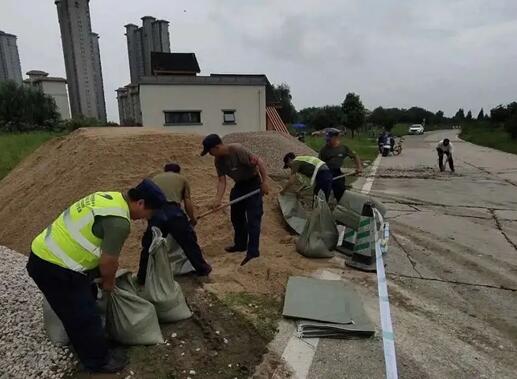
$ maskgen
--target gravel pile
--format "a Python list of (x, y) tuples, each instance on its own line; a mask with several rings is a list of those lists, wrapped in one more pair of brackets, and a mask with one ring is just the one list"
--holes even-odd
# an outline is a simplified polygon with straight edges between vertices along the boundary
[(317, 155), (313, 150), (293, 137), (288, 137), (281, 133), (273, 131), (267, 131), (265, 132), (235, 133), (226, 135), (223, 139), (225, 143), (239, 143), (243, 145), (253, 153), (261, 157), (265, 162), (270, 176), (276, 178), (286, 177), (288, 173), (283, 167), (283, 158), (286, 153), (293, 152), (298, 155)]
[(2, 263), (0, 265), (0, 307), (2, 316), (0, 320), (0, 378), (4, 379), (33, 378), (63, 378), (72, 371), (76, 363), (71, 352), (68, 348), (55, 346), (47, 339), (43, 325), (42, 306), (42, 294), (27, 273), (25, 267), (28, 258), (0, 245), (0, 255)]

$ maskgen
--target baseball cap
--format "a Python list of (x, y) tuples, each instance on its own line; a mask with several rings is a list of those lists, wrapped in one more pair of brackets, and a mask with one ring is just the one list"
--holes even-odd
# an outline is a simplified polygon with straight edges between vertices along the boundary
[(149, 179), (143, 179), (135, 188), (141, 195), (146, 204), (146, 208), (155, 209), (161, 208), (167, 201), (165, 196), (159, 187), (153, 182)]
[(210, 134), (204, 138), (203, 143), (202, 141), (203, 146), (203, 150), (201, 154), (201, 156), (202, 156), (206, 155), (209, 151), (211, 149), (222, 143), (222, 141), (220, 137), (216, 134)]
[(169, 172), (180, 173), (181, 169), (180, 165), (179, 165), (175, 163), (169, 163), (164, 166), (164, 170), (165, 172)]
[(288, 163), (291, 159), (292, 160), (296, 158), (296, 155), (292, 152), (290, 152), (286, 154), (283, 159), (284, 165), (283, 169), (284, 168), (285, 169), (289, 168)]
[(330, 138), (335, 136), (339, 136), (341, 131), (335, 128), (330, 128), (326, 130), (326, 134), (327, 138)]

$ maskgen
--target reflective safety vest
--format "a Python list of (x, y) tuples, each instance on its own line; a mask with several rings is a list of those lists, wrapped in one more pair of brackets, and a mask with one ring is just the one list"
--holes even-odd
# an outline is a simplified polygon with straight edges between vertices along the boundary
[(311, 178), (309, 178), (303, 174), (297, 173), (298, 178), (303, 184), (313, 186), (315, 182), (317, 174), (320, 169), (326, 163), (319, 158), (312, 156), (298, 156), (293, 160), (310, 164), (314, 166), (314, 170)]
[(74, 271), (81, 272), (95, 268), (99, 263), (101, 239), (94, 235), (92, 230), (95, 216), (118, 216), (130, 220), (130, 216), (128, 204), (120, 192), (96, 192), (76, 202), (67, 209), (48, 227), (33, 240), (31, 247), (33, 253), (43, 260)]

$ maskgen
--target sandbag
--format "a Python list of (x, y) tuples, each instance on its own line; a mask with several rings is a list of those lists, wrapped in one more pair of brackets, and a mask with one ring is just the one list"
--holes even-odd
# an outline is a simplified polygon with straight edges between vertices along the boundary
[(369, 203), (373, 206), (384, 216), (386, 212), (386, 208), (380, 201), (376, 200), (370, 196), (350, 191), (346, 191), (340, 200), (333, 213), (334, 218), (338, 223), (358, 231), (364, 204)]
[(153, 304), (137, 295), (135, 286), (130, 273), (126, 273), (116, 279), (116, 284), (112, 292), (108, 295), (106, 307), (106, 330), (109, 336), (114, 340), (120, 343), (130, 345), (150, 345), (163, 343), (163, 337), (160, 328), (156, 312)]
[(56, 345), (61, 346), (65, 346), (69, 344), (69, 338), (63, 324), (48, 302), (44, 296), (42, 303), (44, 327), (47, 335), (51, 342)]
[(278, 199), (281, 211), (286, 222), (298, 235), (302, 233), (307, 221), (307, 217), (306, 213), (301, 204), (296, 194), (292, 192), (286, 192), (285, 194), (279, 195)]
[(315, 207), (296, 244), (297, 251), (304, 256), (314, 258), (327, 258), (335, 256), (333, 250), (336, 246), (339, 238), (337, 227), (327, 202), (324, 195), (321, 191), (315, 200)]
[(195, 269), (186, 255), (183, 250), (172, 236), (170, 234), (167, 236), (168, 252), (168, 256), (173, 276), (185, 275), (195, 271)]
[(149, 257), (145, 285), (142, 295), (145, 299), (149, 300), (155, 307), (158, 318), (161, 322), (171, 322), (183, 320), (193, 316), (186, 302), (180, 286), (174, 279), (168, 257), (169, 245), (166, 239), (162, 237), (161, 231), (157, 228), (153, 226), (152, 230), (153, 236), (153, 240), (149, 249)]

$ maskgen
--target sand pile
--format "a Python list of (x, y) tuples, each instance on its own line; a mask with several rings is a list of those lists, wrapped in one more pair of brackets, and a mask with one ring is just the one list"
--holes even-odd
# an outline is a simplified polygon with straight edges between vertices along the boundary
[[(0, 243), (25, 254), (29, 251), (31, 240), (71, 203), (92, 192), (103, 190), (117, 190), (124, 191), (144, 178), (159, 172), (165, 163), (172, 161), (180, 163), (193, 188), (193, 198), (199, 213), (206, 210), (215, 193), (216, 177), (212, 157), (199, 157), (201, 149), (201, 136), (176, 134), (161, 130), (134, 128), (93, 128), (78, 130), (68, 136), (53, 140), (43, 145), (0, 182), (0, 217), (2, 224), (0, 231)], [(306, 270), (312, 270), (318, 264), (302, 258), (295, 251), (293, 240), (286, 231), (276, 201), (278, 186), (273, 185), (272, 192), (266, 200), (261, 245), (262, 257), (241, 268), (237, 265), (243, 260), (241, 255), (226, 254), (223, 247), (231, 242), (232, 230), (229, 215), (221, 212), (203, 219), (196, 228), (202, 246), (215, 271), (206, 285), (217, 292), (246, 290), (250, 292), (276, 294), (282, 293), (288, 276)], [(121, 259), (123, 266), (136, 270), (138, 264), (140, 239), (146, 225), (144, 221), (133, 222), (130, 239), (126, 243)]]
[(293, 152), (298, 155), (317, 155), (313, 150), (293, 137), (288, 137), (281, 133), (274, 131), (268, 131), (264, 132), (240, 133), (234, 133), (227, 135), (223, 138), (224, 142), (229, 143), (240, 143), (254, 153), (260, 156), (265, 162), (267, 166), (269, 175), (274, 178), (282, 178), (288, 176), (288, 171), (283, 169), (283, 158), (287, 152)]

